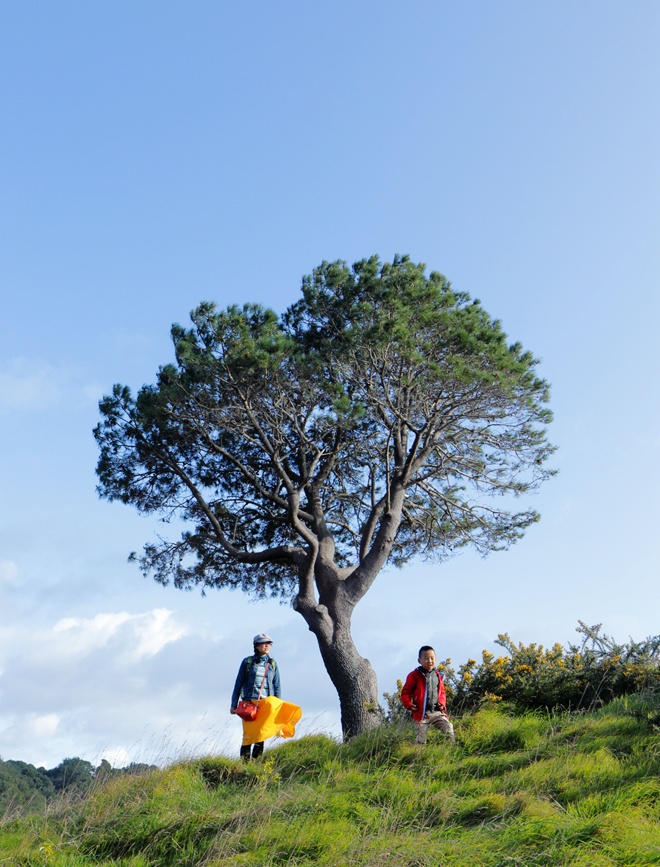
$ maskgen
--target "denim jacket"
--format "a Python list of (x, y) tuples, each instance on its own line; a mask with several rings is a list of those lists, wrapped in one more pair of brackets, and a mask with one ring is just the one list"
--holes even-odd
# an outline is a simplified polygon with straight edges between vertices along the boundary
[[(242, 660), (235, 683), (231, 700), (231, 710), (235, 709), (240, 698), (251, 699), (256, 679), (256, 671), (259, 658), (255, 656), (250, 656)], [(274, 659), (267, 655), (268, 667), (263, 685), (262, 696), (273, 696), (281, 698), (281, 691), (279, 669)]]

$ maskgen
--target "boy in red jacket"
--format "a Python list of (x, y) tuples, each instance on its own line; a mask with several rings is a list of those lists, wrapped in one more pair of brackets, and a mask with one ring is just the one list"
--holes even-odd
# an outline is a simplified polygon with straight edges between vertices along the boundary
[(415, 730), (415, 744), (426, 744), (428, 726), (431, 725), (447, 734), (453, 744), (455, 741), (454, 728), (447, 715), (445, 691), (442, 674), (437, 670), (435, 652), (431, 646), (425, 645), (420, 648), (418, 661), (421, 665), (408, 675), (401, 693), (401, 701), (404, 707), (411, 711)]

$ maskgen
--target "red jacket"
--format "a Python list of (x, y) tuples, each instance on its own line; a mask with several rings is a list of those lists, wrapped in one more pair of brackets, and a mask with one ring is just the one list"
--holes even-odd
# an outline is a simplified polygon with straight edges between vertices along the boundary
[[(421, 721), (425, 713), (427, 701), (427, 678), (419, 666), (408, 675), (401, 692), (401, 701), (404, 707), (412, 711), (413, 720)], [(446, 696), (442, 674), (436, 670), (438, 677), (437, 709), (446, 714)], [(416, 710), (412, 709), (412, 704), (416, 705)]]

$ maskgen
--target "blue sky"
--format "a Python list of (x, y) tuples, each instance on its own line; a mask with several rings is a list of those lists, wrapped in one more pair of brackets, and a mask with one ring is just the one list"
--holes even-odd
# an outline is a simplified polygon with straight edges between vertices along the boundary
[(203, 299), (225, 304), (256, 301), (282, 311), (298, 297), (301, 278), (322, 261), (408, 253), (483, 303), (509, 334), (541, 359), (540, 371), (552, 384), (556, 476), (534, 500), (543, 518), (514, 549), (483, 560), (468, 552), (443, 565), (418, 564), (384, 573), (355, 612), (353, 637), (373, 663), (383, 692), (414, 666), (418, 645), (429, 642), (458, 664), (492, 646), (499, 632), (525, 642), (575, 642), (578, 619), (598, 624), (620, 641), (660, 633), (657, 538), (659, 421), (657, 341), (660, 214), (659, 149), (660, 9), (654, 0), (564, 2), (408, 2), (233, 4), (222, 2), (26, 2), (0, 7), (0, 289), (0, 756), (51, 766), (75, 754), (93, 761), (163, 760), (200, 751), (236, 752), (241, 726), (227, 714), (233, 678), (255, 631), (271, 632), (287, 698), (303, 706), (303, 731), (338, 732), (338, 702), (302, 618), (286, 607), (220, 591), (203, 598), (145, 581), (126, 557), (160, 530), (155, 522), (96, 497), (94, 428), (99, 398), (118, 381), (137, 389), (172, 357), (168, 330)]

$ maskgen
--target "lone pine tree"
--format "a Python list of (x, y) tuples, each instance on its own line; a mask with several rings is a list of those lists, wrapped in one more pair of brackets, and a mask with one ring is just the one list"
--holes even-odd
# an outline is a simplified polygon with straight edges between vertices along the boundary
[(390, 265), (374, 257), (355, 263), (325, 262), (302, 281), (302, 296), (281, 316), (254, 303), (220, 310), (212, 303), (202, 303), (191, 314), (192, 327), (172, 326), (175, 362), (160, 368), (155, 385), (144, 385), (135, 396), (120, 384), (100, 402), (101, 420), (94, 432), (101, 452), (97, 467), (99, 495), (165, 518), (180, 517), (187, 528), (179, 537), (148, 544), (137, 558), (144, 573), (179, 587), (236, 587), (252, 595), (289, 597), (317, 639), (323, 661), (339, 696), (343, 732), (347, 738), (377, 724), (377, 680), (370, 662), (359, 654), (351, 634), (351, 614), (388, 562), (400, 567), (415, 557), (443, 559), (467, 545), (483, 553), (508, 548), (539, 516), (531, 509), (514, 510), (516, 497), (534, 490), (552, 473), (545, 465), (554, 448), (546, 440), (548, 384), (536, 375), (537, 360), (517, 343), (509, 345), (500, 324), (464, 293), (455, 292), (442, 275), (398, 255)]

